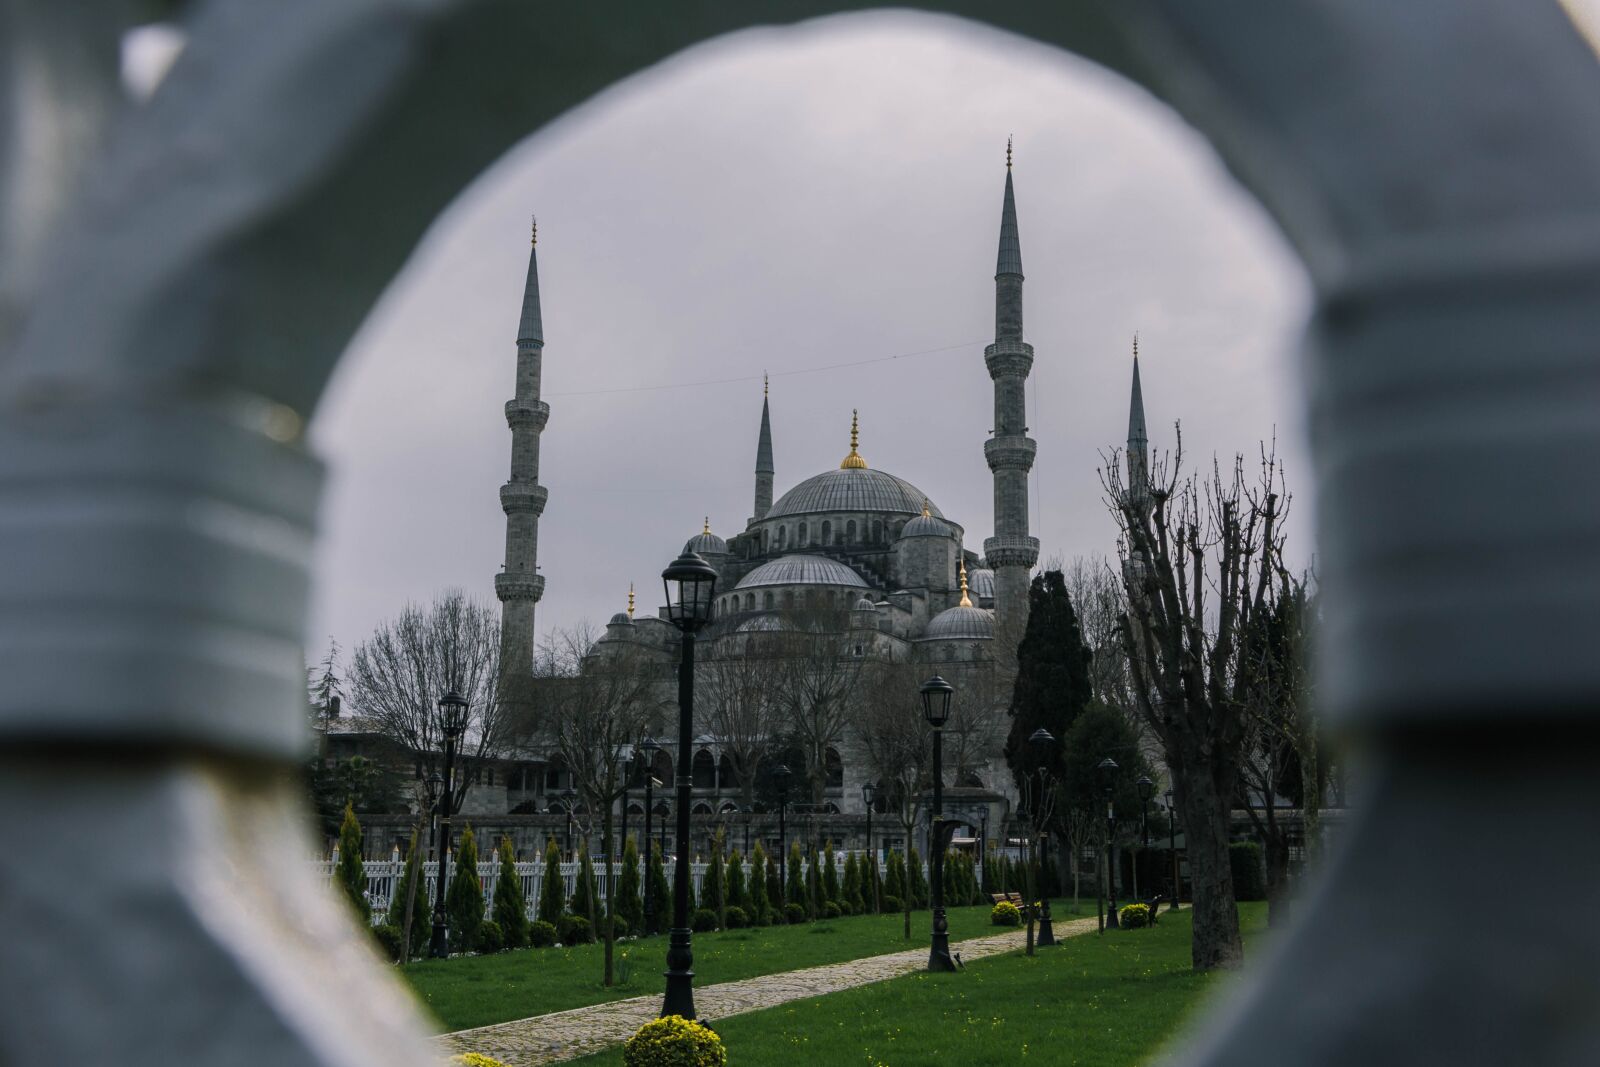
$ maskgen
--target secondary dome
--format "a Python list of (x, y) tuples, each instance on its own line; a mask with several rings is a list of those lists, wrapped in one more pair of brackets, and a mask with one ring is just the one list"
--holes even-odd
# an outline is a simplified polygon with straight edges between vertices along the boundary
[(991, 569), (983, 568), (968, 571), (971, 595), (983, 598), (993, 598), (995, 594), (995, 575)]
[(900, 536), (904, 538), (922, 536), (949, 537), (952, 533), (950, 526), (941, 519), (934, 518), (931, 513), (931, 505), (924, 499), (922, 513), (903, 525)]
[[(780, 517), (822, 512), (878, 512), (920, 515), (927, 495), (910, 483), (884, 471), (866, 468), (842, 468), (824, 472), (803, 481), (782, 495), (764, 517), (769, 520)], [(938, 508), (929, 503), (931, 516), (943, 516)]]
[(757, 567), (738, 582), (736, 589), (773, 585), (822, 585), (866, 588), (867, 584), (855, 571), (840, 562), (824, 557), (808, 555), (787, 555)]
[(685, 544), (683, 551), (687, 553), (692, 552), (702, 556), (713, 555), (726, 555), (729, 551), (725, 540), (714, 534), (710, 530), (708, 517), (703, 528), (702, 532), (689, 539)]
[(633, 626), (632, 620), (625, 612), (618, 612), (611, 617), (607, 625), (610, 626)]
[(931, 620), (924, 636), (930, 640), (952, 640), (993, 639), (993, 616), (988, 610), (969, 606), (956, 606), (941, 612)]

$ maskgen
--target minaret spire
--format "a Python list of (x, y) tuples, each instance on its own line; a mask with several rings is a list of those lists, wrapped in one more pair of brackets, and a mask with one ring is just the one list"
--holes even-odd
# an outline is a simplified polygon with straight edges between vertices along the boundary
[(1023, 340), (1023, 275), (1012, 169), (1011, 145), (1009, 139), (996, 274), (996, 340), (985, 349), (985, 361), (995, 388), (995, 423), (992, 437), (985, 445), (985, 455), (994, 480), (994, 536), (985, 541), (985, 563), (995, 571), (995, 610), (1008, 642), (1018, 640), (1027, 619), (1030, 572), (1038, 558), (1039, 540), (1029, 535), (1029, 500), (1027, 480), (1037, 446), (1027, 435), (1025, 385), (1033, 360), (1033, 348)]
[(859, 440), (858, 410), (853, 409), (850, 439), (850, 450), (848, 454), (840, 464), (841, 469), (867, 469), (868, 465), (858, 452)]
[(774, 467), (769, 405), (767, 376), (763, 374), (763, 400), (755, 468), (755, 487), (753, 517), (752, 522), (764, 519), (773, 504)]
[(537, 559), (538, 523), (547, 499), (547, 490), (538, 484), (539, 440), (550, 410), (539, 398), (544, 343), (537, 262), (537, 222), (533, 220), (530, 253), (517, 337), (517, 360), (514, 397), (504, 408), (512, 439), (510, 479), (500, 488), (501, 505), (506, 517), (506, 548), (502, 571), (495, 576), (495, 592), (502, 605), (500, 694), (513, 700), (517, 681), (532, 676), (535, 607), (544, 590), (544, 578), (538, 574)]
[(1140, 375), (1138, 351), (1138, 337), (1136, 332), (1133, 341), (1133, 365), (1126, 453), (1127, 481), (1126, 489), (1130, 499), (1146, 506), (1149, 500), (1149, 466), (1148, 441)]

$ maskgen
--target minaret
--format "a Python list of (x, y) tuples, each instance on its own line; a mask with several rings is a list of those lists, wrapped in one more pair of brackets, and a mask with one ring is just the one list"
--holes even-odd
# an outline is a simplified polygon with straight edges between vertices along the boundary
[(994, 436), (985, 443), (985, 455), (994, 479), (994, 536), (984, 542), (986, 564), (995, 571), (995, 606), (999, 623), (1012, 636), (1019, 639), (1027, 617), (1030, 573), (1039, 556), (1039, 540), (1029, 535), (1029, 501), (1027, 479), (1036, 451), (1036, 443), (1026, 435), (1025, 383), (1033, 361), (1033, 348), (1023, 340), (1022, 266), (1011, 169), (1011, 144), (1008, 139), (1007, 166), (996, 275), (996, 331), (994, 343), (985, 348), (985, 361), (995, 388)]
[(763, 401), (755, 470), (755, 488), (753, 521), (764, 519), (773, 504), (774, 480), (774, 467), (768, 396), (768, 382), (764, 374)]
[(1138, 338), (1136, 333), (1133, 340), (1133, 367), (1126, 453), (1126, 490), (1129, 499), (1143, 508), (1149, 505), (1149, 463), (1148, 442), (1138, 359)]
[(537, 573), (538, 522), (547, 500), (547, 490), (538, 484), (540, 435), (548, 420), (549, 406), (539, 400), (544, 342), (537, 267), (535, 219), (517, 342), (515, 397), (505, 405), (505, 415), (512, 434), (510, 478), (500, 489), (501, 506), (506, 516), (506, 542), (504, 568), (495, 578), (495, 593), (502, 603), (500, 691), (510, 697), (512, 690), (508, 683), (532, 675), (535, 607), (544, 589), (544, 578)]

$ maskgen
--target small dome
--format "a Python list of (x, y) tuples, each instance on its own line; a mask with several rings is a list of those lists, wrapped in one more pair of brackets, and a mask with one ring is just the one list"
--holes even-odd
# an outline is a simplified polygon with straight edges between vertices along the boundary
[(741, 622), (736, 628), (736, 632), (744, 633), (753, 632), (777, 632), (787, 630), (792, 628), (773, 615), (760, 615)]
[(993, 639), (993, 617), (991, 611), (971, 606), (956, 606), (939, 613), (929, 624), (924, 637), (929, 640)]
[(785, 556), (761, 565), (741, 579), (735, 588), (740, 589), (771, 585), (818, 585), (866, 588), (867, 584), (857, 573), (843, 563), (821, 556), (797, 554)]
[(685, 544), (683, 552), (697, 554), (703, 557), (714, 555), (727, 555), (729, 551), (726, 541), (710, 531), (709, 524), (707, 517), (702, 532), (692, 537)]
[(995, 594), (995, 576), (992, 570), (985, 568), (978, 568), (968, 572), (970, 594), (975, 597), (992, 599)]
[(607, 625), (610, 626), (632, 626), (634, 621), (624, 612), (618, 612), (611, 617)]
[(952, 537), (951, 527), (941, 519), (928, 514), (923, 514), (912, 519), (903, 526), (900, 534), (902, 538), (922, 536), (943, 537)]
[(857, 611), (872, 612), (876, 613), (877, 607), (869, 597), (863, 596), (855, 604), (853, 610)]

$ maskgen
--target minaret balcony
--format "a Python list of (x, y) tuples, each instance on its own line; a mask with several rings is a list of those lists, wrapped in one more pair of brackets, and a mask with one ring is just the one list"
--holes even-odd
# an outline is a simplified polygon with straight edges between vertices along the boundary
[(531, 513), (537, 516), (542, 514), (546, 504), (548, 493), (546, 488), (535, 483), (513, 481), (503, 484), (500, 489), (500, 499), (503, 511), (508, 515), (516, 513)]
[(1030, 568), (1037, 562), (1039, 554), (1039, 539), (1029, 536), (997, 536), (986, 539), (984, 543), (984, 555), (986, 564), (991, 568), (1017, 566)]
[(497, 598), (502, 602), (531, 600), (536, 602), (541, 600), (545, 585), (545, 578), (537, 574), (502, 572), (495, 575), (495, 590)]
[(997, 341), (985, 348), (985, 361), (992, 380), (1004, 377), (1025, 377), (1029, 374), (1034, 358), (1032, 344), (1021, 341), (1007, 339)]
[(1023, 436), (1006, 436), (988, 439), (984, 445), (985, 457), (991, 471), (1013, 470), (1028, 471), (1033, 465), (1036, 452), (1036, 443), (1033, 439)]
[(507, 423), (512, 430), (530, 429), (536, 432), (542, 432), (547, 423), (549, 415), (549, 406), (541, 401), (522, 399), (513, 399), (505, 403), (505, 415)]

